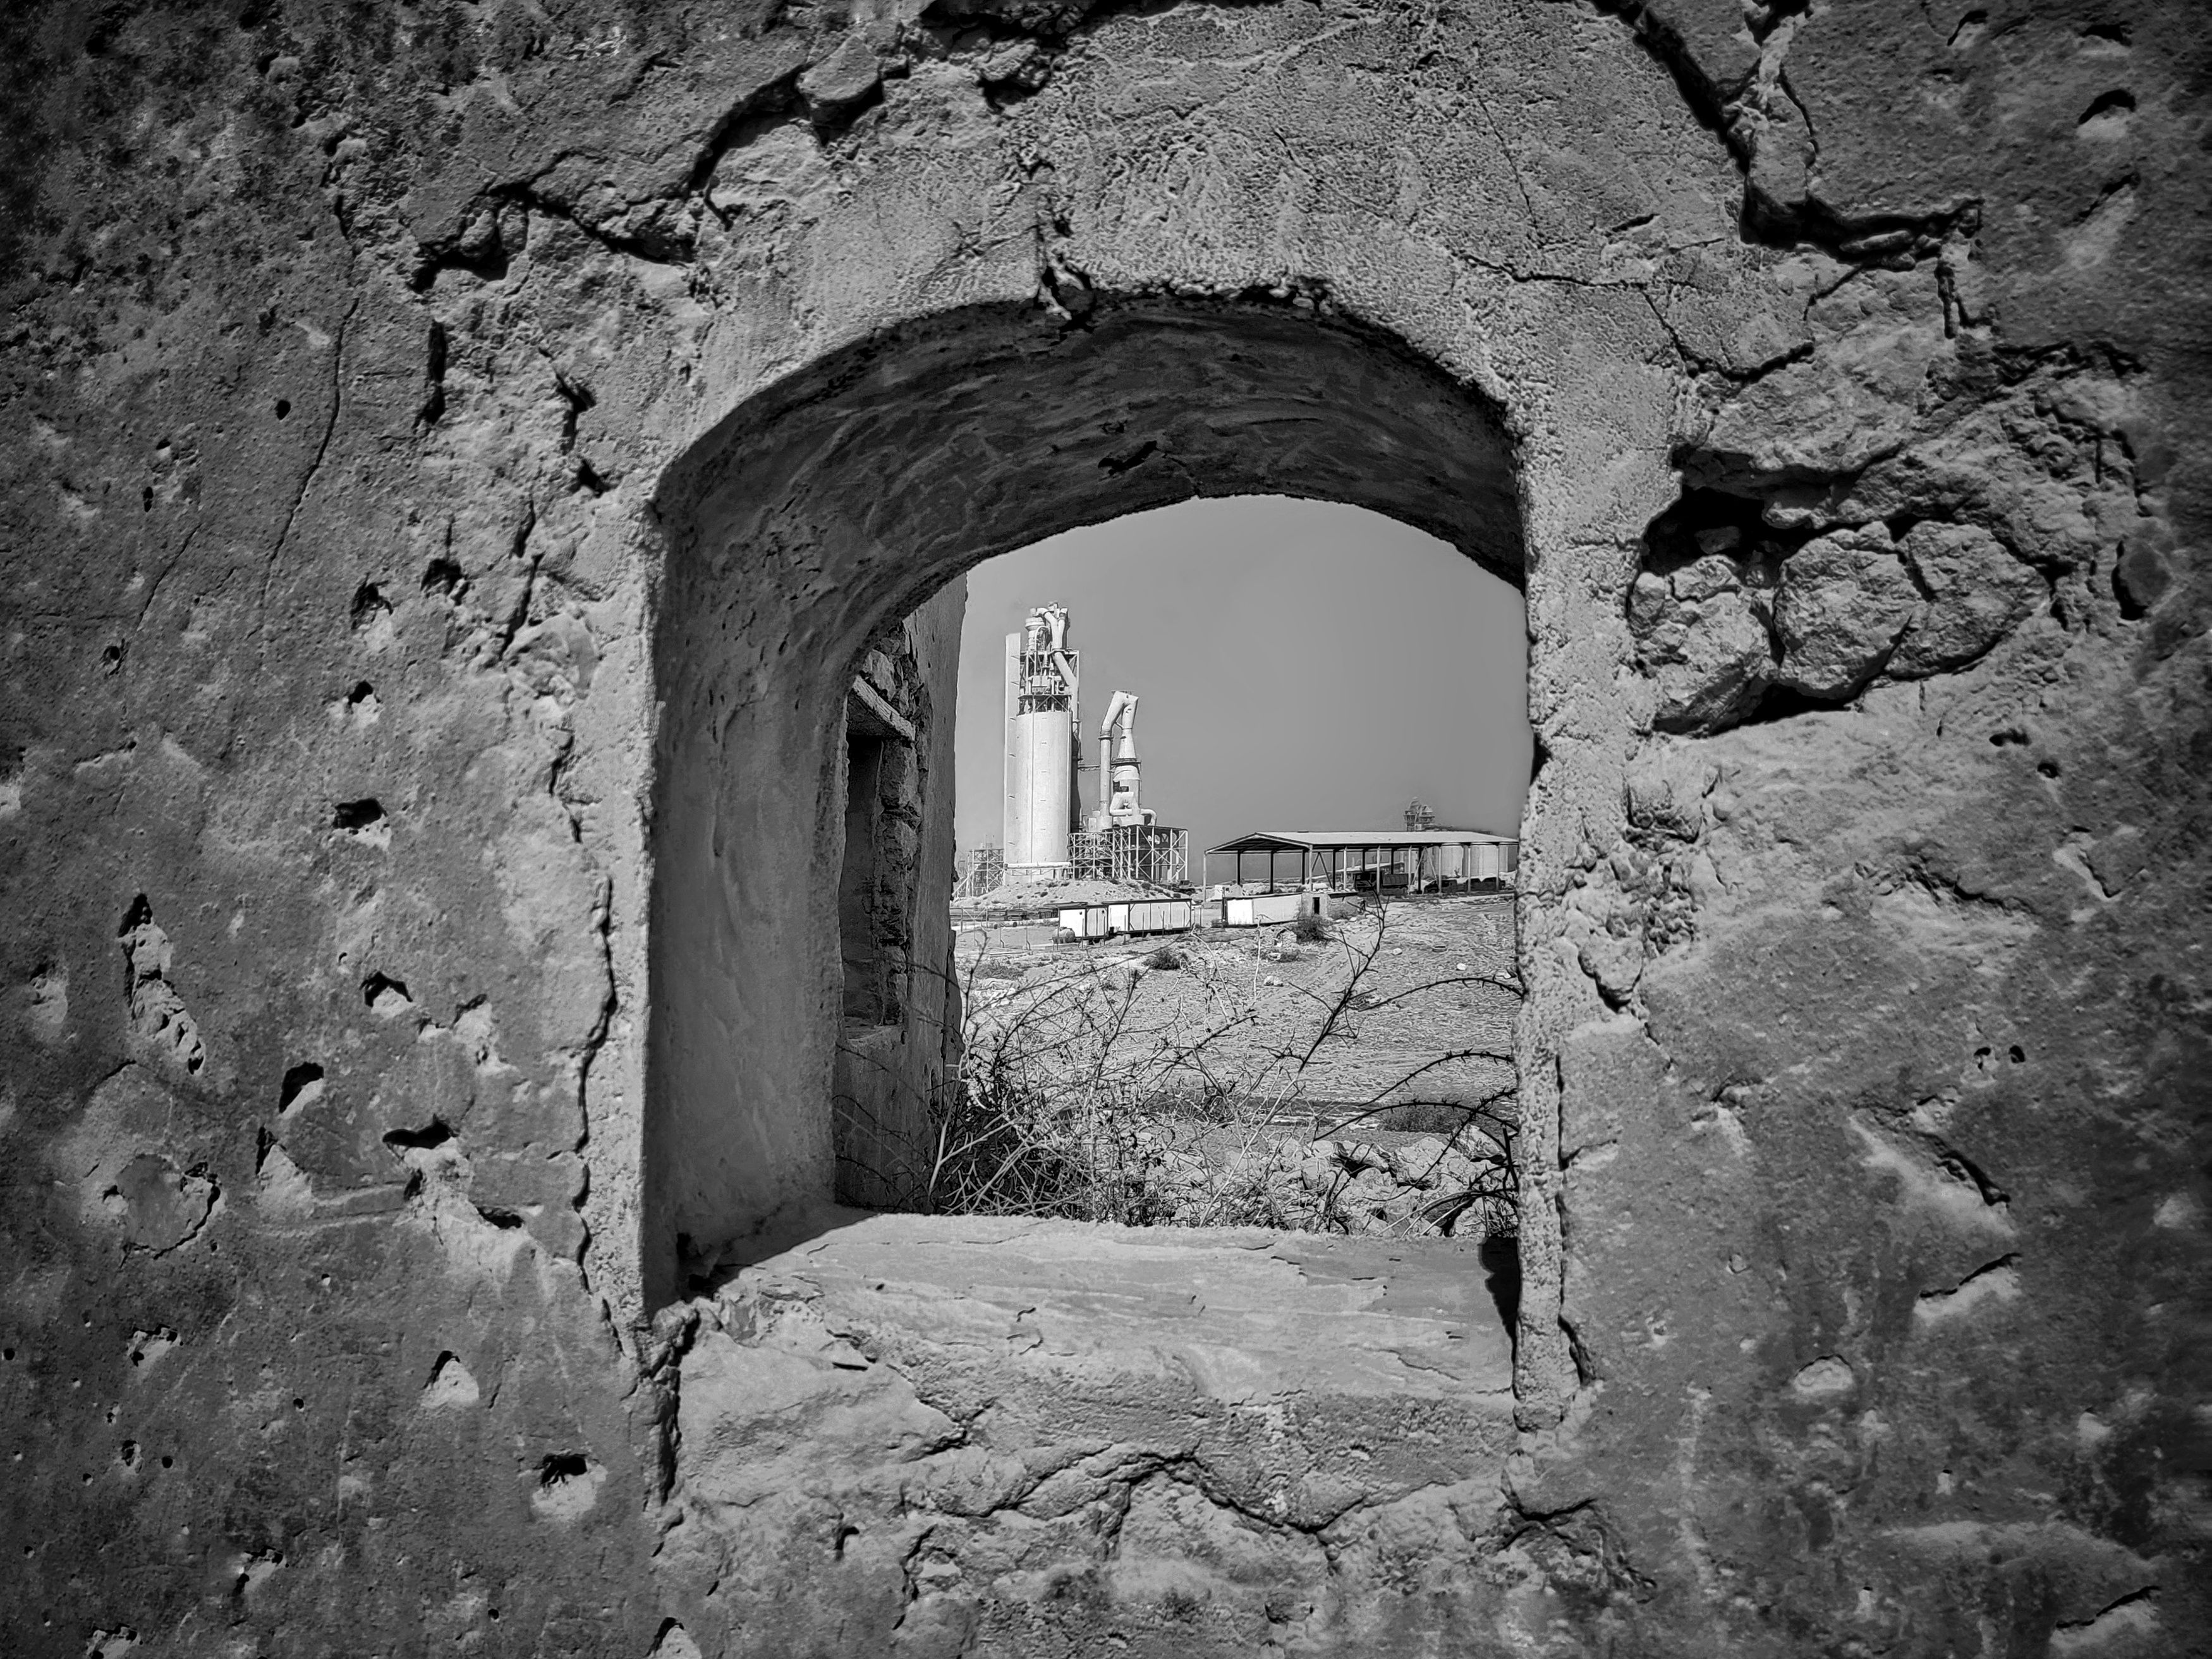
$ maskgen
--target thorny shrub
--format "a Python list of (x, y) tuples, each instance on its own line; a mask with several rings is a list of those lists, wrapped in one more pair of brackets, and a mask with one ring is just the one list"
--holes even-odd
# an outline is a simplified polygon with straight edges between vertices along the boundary
[[(1510, 1061), (1510, 1054), (1479, 1045), (1438, 1048), (1395, 1073), (1357, 1101), (1311, 1097), (1317, 1062), (1355, 1042), (1365, 1014), (1455, 987), (1486, 986), (1520, 994), (1516, 978), (1456, 969), (1395, 988), (1382, 986), (1376, 964), (1392, 935), (1388, 909), (1379, 906), (1372, 939), (1342, 939), (1316, 988), (1294, 984), (1306, 1018), (1287, 1036), (1265, 1041), (1256, 996), (1260, 955), (1224, 973), (1215, 954), (1165, 945), (1142, 959), (1091, 960), (1022, 971), (977, 959), (966, 974), (963, 1063), (933, 1107), (933, 1140), (918, 1205), (938, 1212), (1036, 1215), (1137, 1224), (1253, 1225), (1332, 1231), (1372, 1231), (1372, 1217), (1358, 1212), (1360, 1178), (1378, 1166), (1370, 1149), (1342, 1139), (1347, 1132), (1417, 1114), (1426, 1127), (1453, 1127), (1426, 1171), (1409, 1171), (1408, 1183), (1425, 1188), (1449, 1158), (1455, 1176), (1389, 1231), (1506, 1237), (1515, 1234), (1517, 1117), (1510, 1084), (1474, 1100), (1408, 1096), (1422, 1079), (1467, 1061)], [(1146, 970), (1174, 966), (1196, 994), (1144, 1000), (1138, 990)], [(1315, 1157), (1332, 1159), (1328, 1177), (1315, 1191)]]

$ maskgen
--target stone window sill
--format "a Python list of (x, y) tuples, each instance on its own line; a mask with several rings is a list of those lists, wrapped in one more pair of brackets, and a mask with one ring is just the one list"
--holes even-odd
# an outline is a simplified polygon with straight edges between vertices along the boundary
[(1243, 1230), (1136, 1229), (1030, 1218), (937, 1218), (842, 1211), (804, 1243), (740, 1270), (700, 1307), (703, 1327), (681, 1365), (678, 1469), (683, 1501), (699, 1520), (834, 1498), (840, 1514), (872, 1510), (881, 1518), (1013, 1512), (1045, 1522), (1091, 1504), (1127, 1504), (1130, 1486), (1165, 1470), (1249, 1525), (1310, 1533), (1419, 1492), (1472, 1481), (1494, 1486), (1512, 1439), (1511, 1351), (1472, 1243), (1393, 1241)]

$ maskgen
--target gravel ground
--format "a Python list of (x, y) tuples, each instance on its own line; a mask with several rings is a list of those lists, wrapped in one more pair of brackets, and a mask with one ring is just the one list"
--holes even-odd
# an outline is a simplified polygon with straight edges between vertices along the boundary
[(1510, 1028), (1516, 1009), (1510, 897), (1489, 896), (1392, 902), (1329, 924), (1329, 939), (1301, 945), (1279, 932), (1203, 930), (1165, 939), (1056, 945), (1019, 927), (967, 933), (958, 941), (970, 1064), (1000, 1054), (1034, 1088), (1056, 1101), (1082, 1101), (1103, 1115), (1116, 1170), (1141, 1164), (1147, 1189), (1183, 1224), (1260, 1223), (1310, 1230), (1414, 1235), (1455, 1230), (1453, 1194), (1482, 1184), (1499, 1154), (1459, 1108), (1490, 1100), (1510, 1115)]
[[(1329, 925), (1329, 940), (1296, 947), (1269, 930), (1202, 930), (1162, 939), (1054, 946), (1026, 929), (975, 930), (959, 938), (959, 969), (967, 993), (971, 1043), (993, 1041), (1011, 1022), (1039, 1021), (1063, 1038), (1078, 1022), (1108, 1032), (1112, 1069), (1155, 1079), (1160, 1093), (1180, 1097), (1229, 1092), (1249, 1101), (1278, 1103), (1281, 1115), (1334, 1120), (1376, 1105), (1480, 1100), (1513, 1080), (1509, 1050), (1514, 1014), (1512, 909), (1510, 896), (1400, 901)], [(1179, 969), (1147, 967), (1164, 951), (1182, 958)], [(1417, 1114), (1394, 1113), (1393, 1127)]]

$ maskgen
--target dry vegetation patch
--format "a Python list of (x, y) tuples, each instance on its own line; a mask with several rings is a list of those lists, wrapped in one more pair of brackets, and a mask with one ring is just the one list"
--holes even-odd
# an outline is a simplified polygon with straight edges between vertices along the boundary
[(974, 930), (961, 939), (965, 1051), (958, 1085), (940, 1104), (927, 1203), (940, 1212), (1051, 1215), (1139, 1224), (1258, 1225), (1341, 1233), (1511, 1235), (1516, 1121), (1510, 1028), (1518, 1001), (1510, 897), (1419, 900), (1369, 907), (1321, 927), (1257, 933), (1205, 929), (1169, 939), (1054, 945), (1030, 930)]

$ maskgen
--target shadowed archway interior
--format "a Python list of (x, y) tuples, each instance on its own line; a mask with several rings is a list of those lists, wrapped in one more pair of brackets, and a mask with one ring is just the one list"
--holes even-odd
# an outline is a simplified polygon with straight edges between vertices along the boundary
[(1376, 510), (1437, 535), (1517, 586), (1523, 545), (1512, 441), (1492, 410), (1405, 347), (1299, 305), (1143, 302), (1100, 305), (1076, 326), (1027, 307), (960, 313), (843, 351), (753, 399), (700, 441), (665, 477), (655, 501), (667, 552), (654, 647), (660, 719), (656, 750), (642, 1253), (651, 1303), (678, 1293), (683, 1267), (800, 1215), (832, 1193), (831, 1079), (842, 1006), (837, 882), (844, 837), (847, 685), (869, 639), (975, 563), (1061, 531), (1197, 495), (1276, 495), (1331, 500)]

